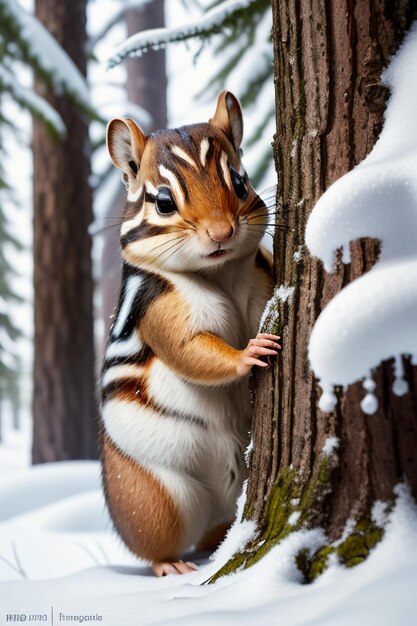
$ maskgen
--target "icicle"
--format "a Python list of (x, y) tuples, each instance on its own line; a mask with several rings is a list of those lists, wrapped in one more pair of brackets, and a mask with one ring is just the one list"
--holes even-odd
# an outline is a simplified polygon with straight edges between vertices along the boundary
[(351, 262), (350, 246), (348, 242), (347, 244), (346, 243), (342, 248), (342, 260), (343, 264), (350, 264)]
[(395, 379), (392, 388), (393, 393), (398, 396), (403, 396), (409, 391), (409, 387), (408, 383), (404, 378), (404, 369), (403, 365), (402, 356), (400, 355), (395, 357), (394, 366), (394, 375)]
[(337, 403), (337, 399), (334, 393), (333, 385), (325, 383), (320, 383), (323, 391), (319, 401), (319, 408), (324, 412), (329, 413), (333, 411)]
[(367, 376), (363, 382), (363, 387), (367, 392), (371, 392), (375, 391), (376, 387), (376, 383), (375, 382), (371, 377), (370, 375), (368, 376)]
[(336, 265), (336, 253), (333, 253), (331, 257), (327, 259), (323, 259), (323, 263), (325, 271), (328, 273), (332, 273), (335, 271)]
[(372, 393), (367, 393), (360, 403), (360, 406), (363, 412), (368, 415), (372, 415), (377, 411), (378, 407), (378, 400), (374, 394)]
[(360, 404), (361, 409), (365, 414), (370, 415), (374, 414), (378, 408), (378, 400), (374, 393), (376, 388), (376, 384), (369, 374), (365, 379), (363, 383), (363, 387), (367, 392), (365, 396), (362, 400)]

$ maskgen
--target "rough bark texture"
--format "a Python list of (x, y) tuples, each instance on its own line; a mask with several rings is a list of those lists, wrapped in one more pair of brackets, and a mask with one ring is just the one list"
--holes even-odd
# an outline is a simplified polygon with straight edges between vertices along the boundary
[[(364, 416), (359, 405), (365, 393), (360, 384), (352, 385), (344, 395), (339, 389), (339, 402), (334, 414), (322, 414), (317, 405), (319, 390), (308, 364), (307, 351), (309, 335), (320, 311), (343, 286), (369, 269), (378, 257), (378, 242), (362, 240), (351, 245), (352, 263), (348, 266), (339, 265), (338, 272), (331, 275), (325, 273), (319, 261), (310, 257), (304, 245), (304, 234), (307, 218), (316, 201), (331, 184), (363, 159), (370, 151), (381, 129), (387, 93), (380, 83), (381, 71), (397, 48), (416, 11), (416, 1), (384, 2), (365, 0), (330, 2), (323, 0), (272, 0), (276, 87), (277, 131), (274, 142), (274, 153), (278, 178), (277, 222), (288, 228), (276, 230), (275, 264), (276, 284), (295, 286), (292, 300), (280, 306), (278, 328), (283, 340), (283, 354), (266, 370), (256, 371), (254, 379), (254, 397), (253, 446), (245, 516), (257, 521), (261, 535), (223, 571), (256, 560), (275, 543), (300, 525), (325, 527), (330, 542), (340, 537), (348, 518), (353, 516), (359, 523), (352, 543), (344, 544), (338, 553), (344, 563), (353, 565), (363, 559), (382, 534), (370, 522), (370, 510), (375, 500), (393, 502), (393, 487), (405, 476), (415, 496), (417, 491), (417, 373), (407, 364), (410, 393), (400, 399), (391, 393), (391, 363), (381, 366), (375, 377), (380, 406), (375, 416)], [(337, 457), (325, 458), (321, 450), (328, 436), (338, 436), (340, 443)], [(303, 563), (307, 580), (317, 575), (324, 564), (326, 553), (321, 553), (315, 563)], [(291, 528), (286, 521), (293, 510), (301, 511), (298, 524)], [(301, 262), (294, 261), (295, 251), (302, 251)]]
[[(139, 105), (149, 112), (152, 116), (153, 122), (151, 130), (166, 128), (167, 124), (167, 99), (166, 95), (167, 85), (165, 50), (155, 51), (151, 50), (144, 55), (126, 59), (127, 80), (126, 85), (128, 100)], [(104, 241), (102, 257), (102, 281), (104, 332), (105, 339), (107, 339), (110, 319), (118, 300), (121, 280), (121, 258), (119, 236), (119, 227), (108, 229), (104, 236)], [(164, 13), (164, 0), (155, 0), (142, 10), (131, 10), (126, 15), (126, 28), (128, 37), (145, 29), (161, 27), (165, 26)], [(108, 214), (110, 224), (115, 224), (121, 221), (120, 216), (123, 215), (126, 193), (121, 185), (121, 191), (118, 199)]]
[[(88, 181), (90, 173), (89, 156), (88, 125), (79, 110), (67, 96), (55, 96), (44, 84), (36, 83), (36, 89), (61, 114), (68, 132), (67, 140), (59, 142), (53, 139), (41, 122), (34, 121), (33, 140), (34, 164), (34, 226), (35, 348), (33, 415), (34, 420), (33, 459), (35, 463), (68, 459), (97, 457), (96, 414), (93, 332), (93, 287), (91, 265), (91, 242), (87, 229), (92, 220), (92, 199)], [(86, 70), (85, 46), (86, 42), (85, 17), (86, 0), (74, 0), (70, 2), (51, 0), (36, 0), (36, 15), (68, 53), (85, 76)]]

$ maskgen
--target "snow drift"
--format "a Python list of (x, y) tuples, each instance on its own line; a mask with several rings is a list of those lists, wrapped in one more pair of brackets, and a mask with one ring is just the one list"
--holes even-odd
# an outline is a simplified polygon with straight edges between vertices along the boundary
[(377, 514), (385, 526), (385, 537), (363, 564), (348, 570), (335, 563), (312, 585), (303, 585), (295, 563), (295, 555), (302, 549), (315, 551), (325, 539), (321, 530), (302, 530), (292, 533), (251, 568), (223, 578), (213, 585), (202, 584), (223, 565), (250, 533), (251, 529), (238, 521), (212, 561), (195, 554), (187, 556), (201, 565), (199, 570), (183, 576), (153, 577), (147, 564), (130, 555), (112, 531), (103, 503), (99, 479), (99, 465), (95, 462), (65, 462), (30, 468), (0, 484), (0, 509), (6, 504), (8, 513), (0, 524), (0, 624), (6, 624), (6, 614), (28, 615), (33, 613), (46, 615), (45, 623), (51, 625), (51, 607), (58, 623), (59, 614), (70, 616), (101, 616), (102, 624), (130, 626), (153, 624), (245, 625), (254, 624), (272, 625), (347, 626), (354, 624), (411, 626), (415, 624), (417, 575), (417, 509), (404, 486), (398, 487), (396, 508), (389, 516)]

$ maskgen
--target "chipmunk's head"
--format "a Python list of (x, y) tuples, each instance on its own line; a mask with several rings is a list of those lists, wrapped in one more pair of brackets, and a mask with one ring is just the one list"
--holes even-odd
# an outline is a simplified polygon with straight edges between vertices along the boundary
[(230, 92), (223, 91), (219, 96), (215, 113), (209, 122), (187, 126), (178, 129), (158, 131), (148, 136), (131, 119), (114, 119), (108, 124), (107, 139), (109, 152), (113, 162), (122, 172), (128, 192), (126, 209), (121, 229), (122, 256), (129, 264), (142, 267), (149, 266), (175, 271), (195, 271), (217, 267), (230, 260), (247, 256), (256, 250), (265, 230), (265, 205), (253, 189), (242, 166), (240, 146), (243, 132), (242, 112), (239, 103)]

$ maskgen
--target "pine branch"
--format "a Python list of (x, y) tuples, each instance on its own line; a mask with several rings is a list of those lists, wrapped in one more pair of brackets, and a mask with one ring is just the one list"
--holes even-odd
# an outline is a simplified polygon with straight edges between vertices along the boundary
[(12, 341), (14, 341), (23, 335), (22, 334), (21, 330), (16, 327), (13, 323), (10, 318), (6, 313), (2, 312), (0, 315), (0, 328), (4, 329), (4, 330)]
[(138, 33), (129, 38), (117, 48), (113, 55), (108, 59), (108, 68), (116, 66), (125, 58), (129, 56), (140, 56), (150, 49), (157, 49), (165, 47), (168, 43), (185, 41), (194, 38), (204, 39), (230, 28), (237, 29), (241, 24), (253, 19), (254, 15), (263, 12), (265, 5), (265, 0), (225, 0), (210, 10), (203, 16), (180, 27), (172, 28), (157, 28)]
[(72, 60), (38, 19), (20, 6), (16, 0), (0, 0), (0, 33), (4, 45), (12, 47), (14, 58), (22, 61), (33, 69), (36, 75), (43, 79), (50, 88), (57, 93), (64, 91), (94, 119), (96, 115), (91, 106), (91, 101), (87, 84), (84, 77)]
[[(271, 102), (271, 106), (261, 118), (260, 116), (260, 120), (256, 127), (252, 131), (250, 137), (246, 141), (246, 147), (249, 148), (256, 144), (262, 137), (264, 133), (266, 127), (274, 120), (275, 114), (275, 107), (273, 102)], [(270, 153), (270, 146), (268, 143), (268, 150)], [(272, 141), (272, 135), (271, 138)]]
[(53, 135), (63, 139), (66, 135), (66, 127), (61, 117), (58, 113), (48, 102), (38, 95), (32, 90), (21, 85), (17, 82), (15, 77), (4, 65), (0, 65), (0, 90), (4, 90), (11, 94), (15, 101), (19, 103), (22, 107), (27, 109), (36, 117), (42, 120)]

